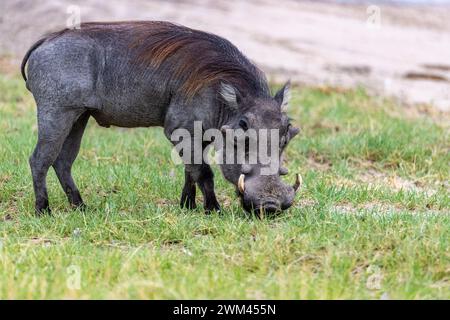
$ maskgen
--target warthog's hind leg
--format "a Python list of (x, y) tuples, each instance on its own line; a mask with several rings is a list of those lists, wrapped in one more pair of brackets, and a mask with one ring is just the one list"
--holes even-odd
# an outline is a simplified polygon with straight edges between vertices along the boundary
[(53, 164), (59, 154), (63, 144), (73, 125), (83, 111), (84, 110), (63, 108), (52, 106), (38, 106), (38, 140), (34, 151), (29, 160), (32, 174), (35, 197), (35, 209), (37, 213), (50, 212), (46, 182), (46, 178), (49, 167)]
[(87, 112), (78, 118), (78, 119), (74, 124), (69, 134), (65, 140), (60, 152), (53, 165), (55, 171), (62, 187), (68, 198), (70, 204), (74, 207), (80, 208), (81, 209), (85, 207), (79, 191), (72, 177), (71, 172), (72, 166), (79, 152), (80, 147), (83, 134), (89, 118), (89, 113)]

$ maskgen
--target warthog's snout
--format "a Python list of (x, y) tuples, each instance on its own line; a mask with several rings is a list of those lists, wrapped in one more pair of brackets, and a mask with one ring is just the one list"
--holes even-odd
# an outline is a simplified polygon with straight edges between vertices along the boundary
[(302, 182), (301, 176), (297, 173), (295, 182), (292, 186), (285, 184), (278, 175), (270, 176), (265, 176), (247, 177), (242, 173), (238, 181), (238, 190), (244, 207), (246, 211), (256, 213), (259, 217), (263, 217), (266, 215), (272, 215), (278, 213), (291, 207), (294, 201), (295, 195), (299, 188)]

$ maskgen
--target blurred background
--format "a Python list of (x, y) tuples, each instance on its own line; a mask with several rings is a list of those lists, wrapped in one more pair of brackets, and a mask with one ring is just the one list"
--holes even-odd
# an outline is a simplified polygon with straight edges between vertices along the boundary
[(330, 1), (264, 0), (245, 1), (235, 0), (154, 0), (104, 1), (84, 0), (80, 1), (52, 0), (43, 1), (1, 0), (0, 5), (0, 73), (17, 73), (21, 58), (32, 43), (45, 33), (89, 21), (138, 20), (166, 20), (222, 35), (234, 43), (266, 72), (270, 80), (277, 82), (289, 79), (301, 85), (345, 88), (360, 86), (365, 87), (371, 94), (395, 97), (401, 103), (409, 106), (429, 104), (441, 112), (448, 112), (450, 108), (450, 1), (444, 0), (428, 1)]

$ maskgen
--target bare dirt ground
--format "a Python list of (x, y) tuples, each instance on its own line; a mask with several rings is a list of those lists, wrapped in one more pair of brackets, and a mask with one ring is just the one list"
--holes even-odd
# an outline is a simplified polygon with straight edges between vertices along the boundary
[(365, 86), (371, 93), (397, 97), (401, 102), (419, 104), (430, 104), (447, 113), (450, 109), (450, 7), (441, 6), (437, 7), (430, 6), (352, 5), (287, 0), (225, 1), (189, 0), (184, 1), (142, 0), (121, 1), (117, 0), (103, 1), (86, 0), (78, 1), (48, 1), (1, 0), (0, 5), (0, 56), (12, 58), (14, 68), (28, 47), (44, 33), (65, 27), (70, 19), (69, 6), (75, 3), (80, 7), (81, 21), (108, 20), (167, 20), (219, 34), (229, 39), (260, 66), (273, 79), (282, 81), (289, 78), (298, 83), (310, 85), (326, 85), (342, 87)]

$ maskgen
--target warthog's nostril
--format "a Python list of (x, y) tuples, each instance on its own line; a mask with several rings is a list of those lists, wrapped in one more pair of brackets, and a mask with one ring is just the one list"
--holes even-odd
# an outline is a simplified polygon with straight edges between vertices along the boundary
[(265, 201), (262, 207), (265, 212), (269, 213), (273, 213), (279, 210), (280, 210), (280, 205), (278, 201), (274, 200), (268, 200), (266, 201)]

